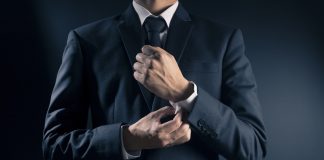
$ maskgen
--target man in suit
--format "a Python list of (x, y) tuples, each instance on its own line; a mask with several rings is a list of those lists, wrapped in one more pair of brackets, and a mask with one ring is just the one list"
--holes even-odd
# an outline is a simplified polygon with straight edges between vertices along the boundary
[(256, 92), (256, 85), (250, 64), (244, 53), (244, 44), (240, 30), (189, 14), (177, 0), (134, 0), (127, 10), (119, 15), (80, 27), (70, 32), (68, 38), (61, 65), (52, 94), (49, 108), (46, 117), (43, 140), (44, 158), (49, 159), (166, 159), (183, 160), (218, 159), (222, 157), (230, 159), (262, 159), (266, 154), (266, 138), (261, 111)]

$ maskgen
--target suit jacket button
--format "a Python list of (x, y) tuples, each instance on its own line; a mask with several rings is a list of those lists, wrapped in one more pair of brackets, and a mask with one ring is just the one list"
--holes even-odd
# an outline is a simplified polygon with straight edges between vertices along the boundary
[(197, 123), (198, 127), (204, 127), (206, 124), (204, 120), (200, 119), (199, 119)]

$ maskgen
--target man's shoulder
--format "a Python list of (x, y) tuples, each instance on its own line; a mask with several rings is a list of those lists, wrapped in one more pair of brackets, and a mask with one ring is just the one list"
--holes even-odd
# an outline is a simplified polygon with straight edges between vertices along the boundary
[(121, 13), (110, 17), (98, 20), (84, 25), (78, 27), (72, 30), (75, 31), (79, 36), (84, 37), (92, 37), (96, 35), (101, 35), (104, 33), (108, 33), (116, 30), (117, 27), (120, 22)]
[(210, 34), (214, 33), (220, 35), (230, 35), (236, 30), (238, 30), (239, 29), (235, 27), (227, 24), (222, 23), (210, 18), (198, 16), (196, 15), (190, 15), (192, 20), (194, 24), (196, 29), (200, 31), (202, 31)]

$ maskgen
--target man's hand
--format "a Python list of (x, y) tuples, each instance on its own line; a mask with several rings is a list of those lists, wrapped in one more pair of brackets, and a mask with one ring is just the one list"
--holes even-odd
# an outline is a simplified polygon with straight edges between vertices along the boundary
[(159, 47), (154, 47), (146, 45), (142, 49), (142, 53), (137, 53), (136, 58), (137, 62), (133, 64), (134, 72), (134, 78), (142, 84), (149, 90), (156, 95), (161, 98), (175, 102), (185, 99), (191, 95), (194, 87), (190, 84), (188, 80), (184, 78), (173, 55), (169, 54), (168, 52), (164, 50)]
[(184, 143), (190, 140), (191, 134), (191, 130), (188, 124), (182, 121), (182, 112), (177, 113), (173, 119), (161, 124), (160, 119), (165, 116), (170, 115), (175, 115), (175, 108), (166, 106), (156, 111), (150, 113), (144, 117), (134, 124), (126, 128), (124, 128), (123, 133), (124, 143), (125, 149), (129, 151), (147, 149), (162, 148), (180, 144)]

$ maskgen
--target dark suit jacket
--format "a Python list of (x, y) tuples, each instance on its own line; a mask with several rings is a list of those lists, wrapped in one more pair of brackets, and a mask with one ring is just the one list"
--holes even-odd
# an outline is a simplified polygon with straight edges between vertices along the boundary
[[(132, 66), (135, 61), (135, 56), (140, 50), (144, 43), (139, 18), (131, 5), (123, 14), (83, 26), (70, 32), (68, 38), (61, 65), (52, 94), (49, 108), (46, 117), (43, 140), (44, 155), (46, 159), (122, 159), (120, 128), (123, 123), (133, 123), (150, 112), (168, 104), (168, 101), (155, 97), (153, 105), (147, 104), (148, 91), (134, 79)], [(256, 85), (250, 64), (244, 53), (244, 44), (240, 30), (219, 24), (205, 19), (188, 14), (180, 4), (170, 24), (165, 49), (174, 55), (184, 76), (195, 83), (198, 88), (198, 96), (188, 117), (188, 121), (193, 129), (191, 140), (184, 144), (163, 149), (143, 150), (140, 159), (197, 160), (218, 159), (220, 154), (229, 159), (262, 159), (266, 153), (266, 137), (256, 90)]]

